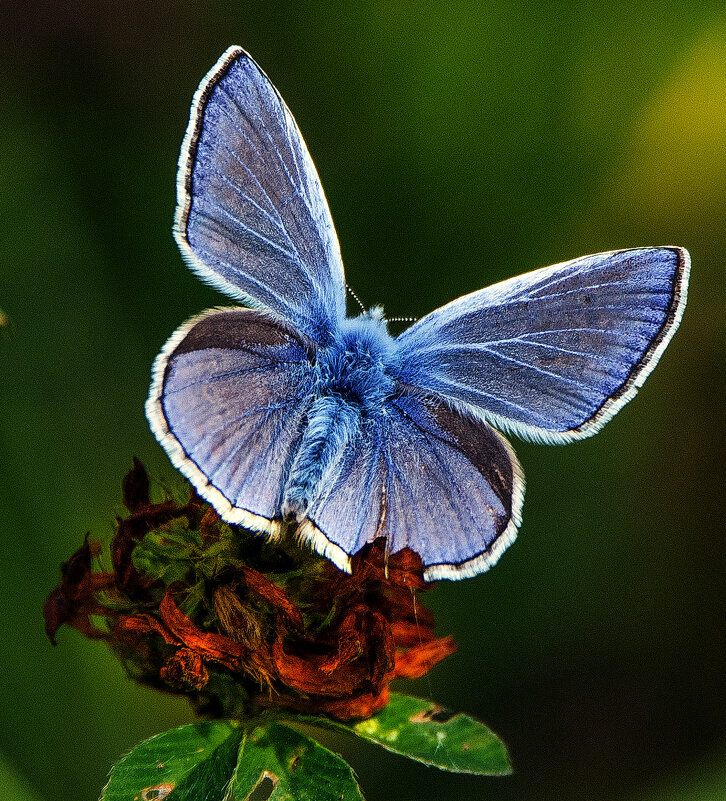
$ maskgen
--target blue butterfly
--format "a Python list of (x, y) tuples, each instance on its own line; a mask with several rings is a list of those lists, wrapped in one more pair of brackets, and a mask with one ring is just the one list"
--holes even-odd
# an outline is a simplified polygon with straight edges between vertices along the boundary
[(275, 538), (289, 521), (297, 522), (297, 536), (343, 569), (350, 570), (350, 557), (379, 536), (385, 536), (390, 554), (408, 547), (422, 557), (426, 579), (470, 577), (491, 567), (516, 536), (523, 499), (524, 477), (510, 444), (496, 429), (544, 443), (565, 443), (593, 435), (632, 398), (656, 364), (680, 322), (686, 301), (689, 255), (677, 247), (622, 250), (588, 256), (531, 272), (462, 297), (430, 313), (394, 339), (379, 308), (352, 318), (346, 317), (344, 271), (334, 226), (316, 170), (290, 111), (260, 68), (241, 48), (231, 47), (208, 73), (195, 94), (179, 163), (174, 236), (186, 262), (202, 279), (249, 308), (213, 308), (190, 320), (172, 335), (155, 361), (146, 411), (152, 430), (176, 466), (225, 520)]

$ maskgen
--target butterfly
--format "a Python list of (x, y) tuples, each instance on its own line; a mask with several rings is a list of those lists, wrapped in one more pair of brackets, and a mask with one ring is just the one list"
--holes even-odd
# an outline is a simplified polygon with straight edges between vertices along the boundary
[(210, 309), (188, 321), (172, 335), (155, 361), (146, 411), (151, 429), (177, 468), (226, 521), (275, 538), (294, 523), (299, 539), (346, 571), (352, 555), (381, 535), (390, 554), (408, 547), (422, 558), (426, 580), (469, 577), (490, 568), (515, 537), (520, 523), (525, 480), (513, 449), (500, 431), (543, 443), (565, 443), (593, 435), (635, 394), (654, 367), (679, 324), (685, 307), (690, 260), (687, 251), (676, 247), (646, 247), (590, 255), (521, 275), (449, 302), (393, 337), (380, 307), (351, 318), (345, 315), (346, 285), (338, 241), (321, 183), (293, 116), (267, 77), (244, 50), (231, 46), (207, 74), (195, 94), (179, 161), (174, 237), (186, 262), (199, 277), (246, 307)]

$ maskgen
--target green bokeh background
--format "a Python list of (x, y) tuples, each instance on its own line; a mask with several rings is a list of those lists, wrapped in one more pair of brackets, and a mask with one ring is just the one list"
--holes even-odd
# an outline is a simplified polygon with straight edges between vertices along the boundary
[(39, 607), (59, 578), (58, 567), (88, 531), (105, 539), (120, 508), (119, 480), (137, 454), (158, 477), (173, 481), (174, 471), (148, 430), (143, 412), (151, 361), (168, 335), (188, 316), (225, 301), (186, 270), (170, 237), (176, 160), (194, 88), (225, 47), (239, 42), (259, 60), (295, 114), (321, 174), (341, 241), (349, 282), (368, 304), (383, 302), (389, 315), (419, 315), (459, 295), (523, 271), (590, 252), (640, 245), (679, 244), (692, 251), (692, 288), (682, 327), (638, 398), (597, 437), (562, 449), (515, 443), (529, 482), (521, 536), (491, 573), (458, 583), (441, 582), (426, 600), (437, 613), (441, 633), (453, 632), (461, 650), (424, 680), (404, 688), (480, 716), (508, 741), (516, 770), (512, 778), (484, 780), (439, 773), (356, 743), (327, 737), (355, 766), (369, 801), (447, 798), (505, 801), (715, 801), (726, 797), (726, 670), (724, 476), (726, 133), (726, 16), (722, 0), (650, 3), (552, 2), (236, 2), (59, 0), (36, 5), (8, 0), (0, 5), (0, 305), (11, 321), (0, 342), (0, 788), (4, 799), (94, 801), (114, 760), (142, 738), (191, 719), (185, 704), (131, 685), (104, 646), (63, 630), (56, 650), (44, 638)]

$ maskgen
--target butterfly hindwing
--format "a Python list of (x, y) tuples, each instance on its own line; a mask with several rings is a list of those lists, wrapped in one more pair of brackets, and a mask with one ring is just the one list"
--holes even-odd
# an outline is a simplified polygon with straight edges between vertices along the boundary
[(285, 471), (299, 438), (310, 397), (312, 381), (311, 352), (315, 345), (257, 311), (238, 309), (208, 311), (181, 327), (169, 340), (154, 364), (154, 377), (146, 409), (153, 431), (177, 467), (228, 522), (238, 523), (258, 531), (276, 533)]
[(453, 301), (422, 319), (398, 336), (402, 362), (402, 379), (502, 428), (525, 438), (549, 442), (565, 442), (591, 435), (607, 422), (636, 392), (655, 365), (677, 327), (685, 305), (689, 265), (688, 252), (678, 248), (641, 248), (588, 256), (513, 278)]
[(180, 159), (177, 186), (178, 204), (174, 230), (175, 238), (188, 263), (202, 278), (230, 296), (273, 313), (322, 344), (346, 312), (343, 267), (334, 226), (316, 170), (290, 111), (260, 68), (240, 47), (229, 48), (202, 82), (195, 96)]
[(358, 441), (348, 448), (342, 459), (324, 479), (322, 493), (310, 509), (300, 534), (344, 569), (349, 556), (379, 536), (386, 536), (391, 553), (408, 546), (422, 557), (427, 581), (442, 577), (459, 578), (486, 570), (515, 538), (523, 497), (524, 483), (519, 465), (508, 443), (485, 423), (466, 418), (437, 402), (405, 394), (387, 405), (386, 413), (376, 424), (361, 428)]

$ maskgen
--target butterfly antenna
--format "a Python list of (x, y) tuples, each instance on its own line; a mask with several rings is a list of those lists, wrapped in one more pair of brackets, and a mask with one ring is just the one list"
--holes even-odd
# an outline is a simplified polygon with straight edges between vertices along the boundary
[(396, 317), (392, 318), (386, 318), (388, 322), (416, 322), (421, 318), (411, 317)]
[(354, 299), (358, 304), (362, 312), (365, 314), (367, 310), (363, 304), (360, 299), (350, 286), (346, 283), (345, 285), (347, 290)]

